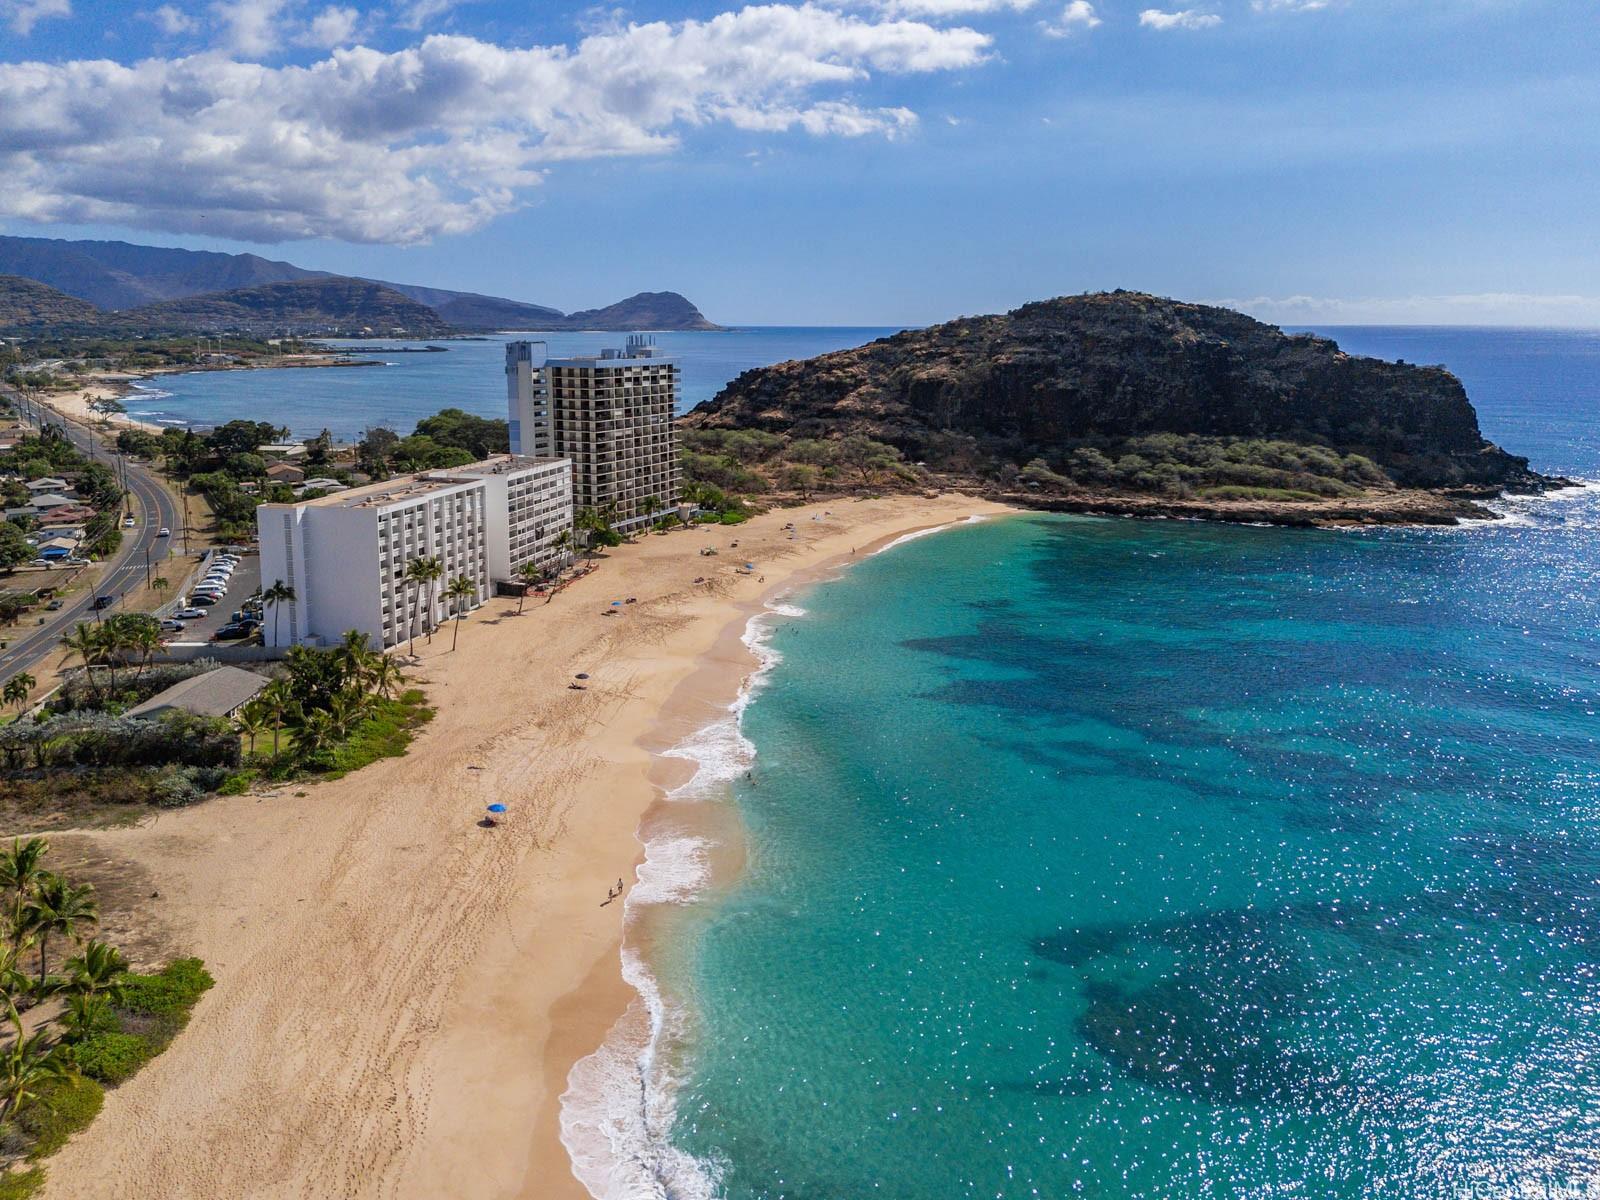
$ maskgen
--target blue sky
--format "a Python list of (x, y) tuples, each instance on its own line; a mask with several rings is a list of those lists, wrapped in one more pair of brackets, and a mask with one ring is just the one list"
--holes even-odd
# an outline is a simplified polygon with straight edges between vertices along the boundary
[(606, 9), (551, 0), (396, 0), (382, 5), (318, 0), (0, 0), (0, 231), (254, 251), (307, 266), (510, 296), (573, 310), (648, 289), (679, 290), (727, 323), (922, 323), (1067, 292), (1120, 286), (1235, 304), (1284, 323), (1353, 321), (1600, 325), (1600, 9), (1589, 0), (1177, 0), (830, 0), (757, 6), (666, 1)]

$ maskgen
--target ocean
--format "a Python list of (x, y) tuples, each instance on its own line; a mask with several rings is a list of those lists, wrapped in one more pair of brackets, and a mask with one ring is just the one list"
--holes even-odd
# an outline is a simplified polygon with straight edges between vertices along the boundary
[[(580, 1175), (597, 1196), (764, 1200), (1372, 1197), (1433, 1198), (1600, 1195), (1600, 487), (1504, 502), (1507, 520), (1439, 530), (1304, 531), (1037, 515), (988, 520), (909, 540), (787, 598), (749, 628), (764, 666), (726, 718), (677, 748), (700, 768), (647, 830), (647, 859), (629, 899), (625, 972), (648, 1002), (649, 1022), (622, 1030), (574, 1071), (562, 1118)], [(1346, 329), (1331, 332), (1351, 351), (1448, 365), (1464, 378), (1488, 435), (1545, 470), (1600, 481), (1600, 335), (1530, 331)]]
[[(354, 441), (368, 426), (381, 425), (409, 435), (417, 421), (449, 406), (500, 419), (506, 416), (504, 342), (518, 338), (546, 341), (551, 357), (592, 353), (623, 344), (627, 334), (576, 332), (542, 333), (504, 333), (481, 339), (426, 342), (367, 340), (329, 343), (359, 349), (358, 358), (383, 364), (367, 367), (212, 371), (164, 375), (140, 381), (126, 403), (129, 415), (151, 423), (208, 428), (234, 419), (269, 420), (288, 427), (295, 438), (315, 437), (325, 427), (339, 440)], [(859, 345), (897, 331), (889, 328), (793, 328), (740, 328), (723, 332), (665, 332), (652, 335), (663, 350), (677, 357), (681, 368), (681, 408), (685, 410), (712, 396), (743, 370)], [(443, 352), (425, 352), (428, 345), (444, 346)]]

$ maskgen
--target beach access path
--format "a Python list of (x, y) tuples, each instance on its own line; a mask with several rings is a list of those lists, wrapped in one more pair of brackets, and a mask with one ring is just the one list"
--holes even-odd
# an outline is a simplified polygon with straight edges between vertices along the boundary
[[(45, 1196), (58, 1200), (375, 1197), (582, 1198), (559, 1139), (559, 1097), (573, 1062), (595, 1048), (631, 998), (619, 974), (622, 904), (601, 905), (618, 876), (633, 881), (641, 816), (688, 765), (652, 755), (723, 712), (754, 663), (736, 635), (768, 596), (903, 533), (1010, 510), (969, 496), (830, 500), (764, 514), (743, 525), (652, 535), (606, 553), (598, 569), (546, 603), (495, 598), (463, 623), (456, 653), (447, 627), (419, 649), (413, 674), (439, 712), (403, 758), (384, 760), (342, 780), (211, 801), (128, 828), (51, 839), (108, 844), (159, 882), (150, 910), (218, 979), (172, 1047), (109, 1097), (98, 1120), (49, 1162)], [(493, 829), (477, 823), (494, 801), (510, 809)], [(591, 676), (582, 690), (568, 688), (577, 672)]]

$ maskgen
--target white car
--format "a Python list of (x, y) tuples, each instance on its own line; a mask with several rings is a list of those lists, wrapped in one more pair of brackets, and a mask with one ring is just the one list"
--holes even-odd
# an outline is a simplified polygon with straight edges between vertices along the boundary
[(134, 517), (129, 516), (124, 519), (123, 524), (125, 528), (135, 527), (137, 523)]
[(175, 612), (174, 617), (180, 620), (191, 620), (203, 618), (206, 614), (204, 609), (196, 607), (183, 607)]
[(170, 537), (170, 529), (167, 527), (160, 527), (156, 536), (159, 538), (165, 538)]

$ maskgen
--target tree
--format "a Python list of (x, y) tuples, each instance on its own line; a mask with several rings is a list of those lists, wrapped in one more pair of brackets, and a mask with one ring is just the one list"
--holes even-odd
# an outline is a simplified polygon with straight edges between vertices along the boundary
[(90, 939), (79, 953), (64, 964), (68, 987), (77, 994), (101, 997), (113, 1003), (120, 1003), (124, 996), (125, 988), (123, 977), (128, 964), (116, 947), (104, 941)]
[(60, 1048), (49, 1046), (49, 1030), (41, 1027), (30, 1034), (25, 1032), (20, 1016), (11, 1014), (15, 1035), (11, 1042), (0, 1054), (0, 1123), (8, 1121), (30, 1102), (38, 1097), (40, 1089), (46, 1084), (67, 1078), (70, 1072), (68, 1060)]
[(863, 483), (869, 482), (874, 474), (894, 466), (902, 457), (901, 452), (894, 447), (859, 435), (849, 435), (841, 440), (839, 447), (839, 461), (859, 472)]
[(640, 507), (647, 523), (651, 523), (655, 514), (662, 509), (662, 503), (659, 497), (654, 495), (648, 495), (641, 500)]
[(810, 463), (797, 462), (785, 464), (780, 473), (780, 485), (799, 493), (803, 501), (809, 501), (811, 494), (821, 479), (821, 469)]
[(24, 907), (24, 919), (29, 929), (37, 935), (39, 955), (39, 988), (44, 988), (46, 980), (48, 942), (53, 933), (76, 939), (79, 927), (98, 925), (99, 915), (92, 885), (73, 885), (61, 876), (46, 872), (41, 875), (35, 887), (32, 900)]
[(268, 706), (257, 700), (252, 700), (241, 707), (235, 715), (235, 724), (242, 736), (248, 737), (249, 743), (249, 754), (255, 755), (257, 737), (272, 723)]
[(263, 607), (270, 607), (273, 611), (274, 624), (273, 645), (279, 645), (279, 616), (281, 605), (288, 603), (293, 603), (296, 599), (295, 590), (279, 579), (262, 592)]
[(13, 954), (21, 947), (26, 931), (24, 912), (27, 898), (45, 874), (42, 861), (49, 848), (49, 842), (41, 837), (32, 837), (25, 840), (14, 838), (9, 846), (0, 852), (0, 891), (5, 894), (11, 927), (10, 946)]
[(530, 560), (519, 568), (516, 573), (517, 577), (521, 580), (523, 587), (519, 595), (518, 615), (523, 612), (528, 588), (538, 582), (544, 571), (535, 563)]
[(279, 755), (281, 730), (290, 712), (292, 702), (286, 682), (280, 679), (270, 684), (259, 693), (256, 702), (260, 703), (267, 720), (271, 723), (273, 732), (273, 754), (275, 758)]
[(24, 708), (37, 682), (35, 678), (25, 671), (12, 677), (0, 692), (0, 699), (6, 704), (15, 704), (19, 710)]
[(448, 585), (445, 595), (452, 602), (454, 618), (452, 645), (452, 652), (456, 649), (459, 633), (459, 627), (463, 614), (463, 602), (476, 597), (477, 591), (476, 584), (465, 575), (458, 575)]
[(335, 739), (334, 719), (329, 709), (313, 709), (309, 711), (297, 706), (292, 711), (292, 721), (296, 737), (295, 751), (301, 758), (310, 758), (329, 746)]
[(62, 637), (61, 642), (63, 647), (81, 658), (91, 690), (98, 700), (99, 686), (92, 668), (102, 660), (104, 653), (103, 643), (99, 630), (86, 622), (78, 622), (72, 631)]
[(469, 452), (474, 460), (509, 451), (509, 425), (506, 420), (481, 417), (452, 407), (419, 421), (412, 436), (426, 438), (442, 447), (456, 448)]
[[(427, 610), (425, 627), (430, 643), (432, 631), (433, 585), (444, 575), (444, 566), (436, 556), (418, 556), (408, 562), (405, 577), (406, 582), (417, 590), (416, 595), (420, 595), (425, 588), (427, 596)], [(416, 628), (416, 607), (414, 601), (410, 641), (413, 654)]]
[(557, 577), (559, 577), (561, 570), (569, 560), (573, 541), (573, 535), (571, 529), (563, 529), (554, 539), (553, 544), (559, 553), (557, 569)]
[(150, 587), (159, 594), (158, 596), (166, 591), (170, 588), (170, 582), (165, 576), (155, 576), (151, 581)]

